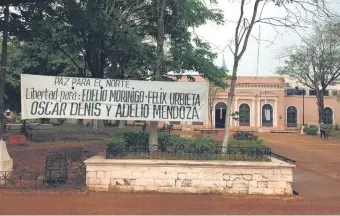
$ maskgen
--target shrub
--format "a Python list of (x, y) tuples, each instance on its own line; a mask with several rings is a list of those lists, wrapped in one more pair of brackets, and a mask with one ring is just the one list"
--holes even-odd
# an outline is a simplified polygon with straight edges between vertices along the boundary
[(318, 127), (314, 126), (309, 126), (311, 127), (306, 127), (305, 129), (305, 133), (308, 135), (317, 135), (318, 129)]
[(49, 124), (50, 123), (50, 119), (48, 118), (42, 118), (41, 120), (40, 118), (40, 123), (43, 124)]
[(229, 143), (230, 146), (238, 146), (251, 147), (255, 146), (256, 147), (265, 147), (264, 142), (263, 140), (240, 140), (232, 139), (234, 140), (230, 140)]
[(258, 140), (258, 137), (249, 132), (238, 132), (234, 134), (233, 137), (236, 140)]
[(109, 155), (110, 154), (117, 154), (122, 151), (126, 148), (126, 143), (123, 136), (121, 135), (119, 136), (114, 137), (107, 143), (106, 152), (106, 156), (108, 159)]
[(326, 136), (331, 136), (332, 132), (332, 129), (330, 128), (328, 128), (326, 132)]
[(67, 120), (64, 118), (61, 118), (59, 119), (56, 120), (61, 124), (65, 124), (63, 123)]
[[(234, 139), (229, 142), (228, 150), (230, 157), (222, 153), (222, 143), (209, 138), (199, 137), (193, 139), (181, 137), (176, 135), (163, 134), (165, 135), (159, 135), (159, 142), (158, 149), (154, 149), (165, 153), (166, 157), (172, 157), (180, 159), (180, 157), (188, 157), (194, 159), (196, 156), (199, 160), (203, 158), (209, 159), (221, 159), (225, 158), (234, 159), (238, 158), (241, 159), (250, 159), (259, 155), (264, 158), (263, 154), (259, 154), (269, 149), (263, 144), (263, 140), (238, 140)], [(118, 156), (119, 155), (124, 157), (128, 155), (127, 150), (131, 153), (136, 152), (134, 153), (140, 152), (138, 158), (148, 158), (148, 152), (149, 148), (148, 143), (149, 134), (140, 132), (139, 133), (127, 132), (121, 135), (113, 137), (107, 144), (107, 159), (112, 155)], [(172, 155), (173, 151), (177, 154)]]
[(126, 133), (114, 137), (108, 142), (106, 152), (106, 158), (151, 159), (177, 159), (181, 160), (185, 159), (194, 160), (230, 160), (263, 161), (269, 161), (268, 155), (270, 154), (270, 149), (263, 145), (263, 140), (231, 140), (226, 153), (222, 151), (222, 143), (211, 140), (213, 139), (199, 137), (192, 139), (169, 134), (159, 135), (159, 144), (158, 148), (158, 152), (148, 152), (148, 133), (133, 133)]
[(14, 113), (13, 116), (13, 120), (14, 124), (20, 124), (22, 120), (21, 119), (21, 115), (19, 114)]
[(340, 128), (339, 124), (336, 124), (335, 126), (335, 130), (339, 131), (340, 129)]
[(139, 133), (130, 132), (126, 132), (128, 133), (124, 133), (122, 136), (125, 142), (127, 148), (138, 149), (138, 148), (145, 149), (145, 150), (148, 149), (149, 135), (148, 133), (138, 132)]
[(193, 143), (191, 139), (186, 138), (174, 135), (160, 135), (158, 140), (159, 142), (159, 146), (161, 151), (177, 151), (186, 147), (188, 147), (192, 145)]
[(111, 139), (107, 144), (108, 146), (112, 146), (115, 145), (119, 147), (121, 149), (126, 147), (126, 143), (123, 136), (121, 134), (120, 136), (116, 136)]

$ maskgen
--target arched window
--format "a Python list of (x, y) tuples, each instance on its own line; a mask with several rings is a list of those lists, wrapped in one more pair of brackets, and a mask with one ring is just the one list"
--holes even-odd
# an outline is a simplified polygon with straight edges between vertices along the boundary
[(220, 102), (216, 104), (215, 107), (216, 111), (218, 109), (227, 109), (227, 105), (223, 102)]
[(271, 105), (269, 104), (265, 104), (264, 106), (263, 104), (262, 111), (262, 127), (273, 127), (273, 109)]
[(324, 109), (324, 124), (327, 124), (332, 125), (333, 123), (333, 110), (331, 108), (327, 107), (325, 108)]
[(248, 104), (241, 104), (239, 108), (239, 126), (250, 126), (250, 108)]
[(225, 123), (226, 115), (227, 106), (225, 103), (221, 102), (220, 102), (215, 105), (215, 128), (223, 128), (225, 127)]
[(294, 106), (289, 106), (287, 109), (287, 127), (297, 127), (297, 108)]

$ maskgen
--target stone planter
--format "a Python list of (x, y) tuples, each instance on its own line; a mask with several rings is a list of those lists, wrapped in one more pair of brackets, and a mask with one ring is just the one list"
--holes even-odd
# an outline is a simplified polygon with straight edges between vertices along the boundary
[(178, 160), (125, 160), (107, 159), (103, 156), (97, 155), (85, 161), (86, 167), (86, 183), (89, 190), (97, 191), (136, 192), (188, 193), (203, 194), (211, 194), (216, 193), (221, 194), (228, 193), (278, 195), (292, 194), (293, 171), (294, 165), (272, 158), (271, 162), (224, 161), (200, 161)]

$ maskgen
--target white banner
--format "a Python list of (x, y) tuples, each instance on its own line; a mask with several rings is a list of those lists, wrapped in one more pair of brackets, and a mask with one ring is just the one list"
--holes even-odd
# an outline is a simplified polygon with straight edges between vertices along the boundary
[(21, 74), (21, 95), (22, 119), (53, 118), (88, 119), (119, 120), (148, 120), (171, 121), (186, 121), (205, 122), (208, 110), (208, 98), (209, 86), (207, 82), (170, 82), (148, 81), (122, 80), (66, 77), (59, 77)]

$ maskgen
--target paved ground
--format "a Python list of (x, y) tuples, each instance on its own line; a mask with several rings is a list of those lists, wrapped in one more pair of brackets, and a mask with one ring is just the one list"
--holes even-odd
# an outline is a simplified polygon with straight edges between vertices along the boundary
[(265, 140), (266, 144), (270, 146), (274, 152), (293, 159), (297, 161), (297, 167), (294, 172), (294, 181), (293, 188), (298, 192), (300, 196), (285, 197), (241, 196), (227, 195), (221, 196), (199, 195), (153, 194), (122, 194), (96, 193), (84, 195), (46, 195), (30, 193), (26, 194), (0, 194), (0, 214), (340, 214), (340, 139), (332, 138), (325, 140), (315, 137), (308, 137), (297, 134), (259, 134), (260, 138)]
[(333, 198), (339, 200), (339, 207), (340, 205), (340, 139), (336, 138), (330, 138), (326, 140), (315, 137), (308, 137), (297, 134), (264, 134), (259, 136), (267, 141), (264, 141), (271, 147), (273, 152), (274, 152), (292, 159), (296, 160), (296, 168), (294, 172), (294, 178), (293, 189), (297, 191), (301, 195), (307, 198), (313, 199), (316, 198), (320, 199), (329, 198)]

